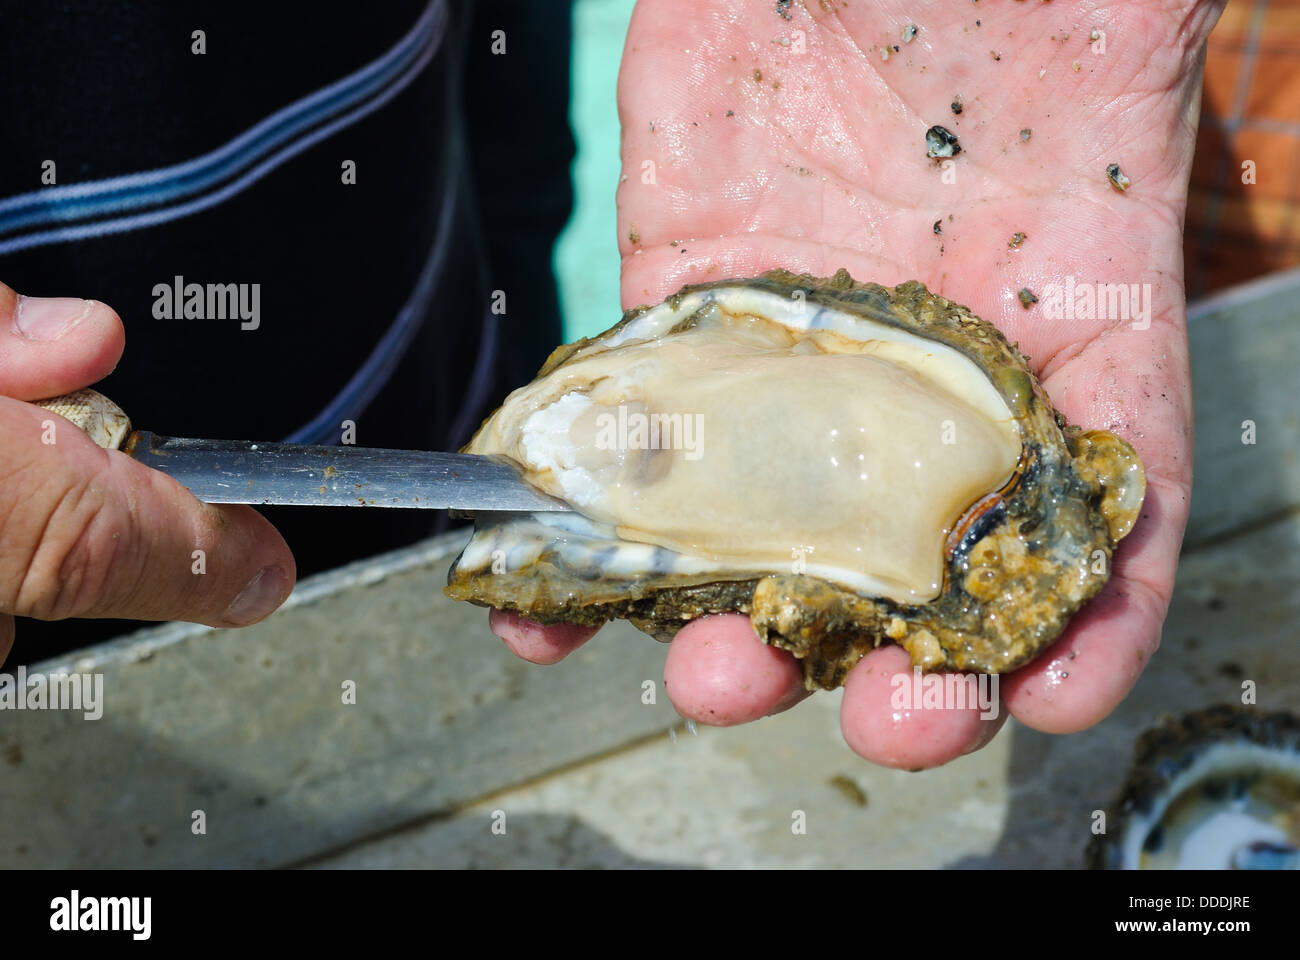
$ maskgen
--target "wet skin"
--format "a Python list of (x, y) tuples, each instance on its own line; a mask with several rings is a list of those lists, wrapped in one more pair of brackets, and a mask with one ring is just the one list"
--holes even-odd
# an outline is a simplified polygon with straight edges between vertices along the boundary
[[(848, 746), (873, 763), (911, 769), (937, 766), (989, 743), (1009, 714), (1041, 732), (1070, 733), (1098, 723), (1127, 695), (1158, 648), (1190, 500), (1192, 431), (1181, 236), (1199, 104), (1203, 44), (1222, 7), (1221, 3), (1065, 3), (921, 8), (900, 2), (791, 5), (789, 22), (741, 0), (642, 0), (632, 17), (619, 82), (623, 166), (618, 215), (624, 308), (658, 301), (688, 283), (758, 274), (774, 266), (826, 277), (845, 266), (855, 278), (891, 285), (914, 278), (997, 325), (1027, 355), (1055, 404), (1072, 423), (1113, 431), (1131, 441), (1146, 465), (1149, 487), (1141, 520), (1117, 553), (1111, 582), (1035, 662), (1002, 679), (1000, 716), (982, 721), (975, 710), (899, 710), (891, 706), (891, 677), (910, 668), (907, 655), (896, 646), (876, 649), (853, 669), (845, 686), (840, 723)], [(716, 726), (743, 723), (791, 707), (805, 696), (793, 658), (759, 643), (746, 617), (726, 614), (692, 622), (672, 641), (665, 666), (666, 691), (681, 715)], [(1079, 283), (1149, 283), (1150, 318), (1051, 319), (1042, 295), (1069, 276)], [(511, 614), (492, 612), (491, 627), (519, 657), (555, 664), (595, 633), (575, 626), (542, 627)], [(936, 123), (954, 132), (962, 147), (948, 171), (925, 156), (925, 130)], [(1132, 186), (1121, 194), (1105, 174), (1118, 161)], [(1041, 299), (1027, 310), (1017, 295), (1025, 287)], [(1092, 29), (1104, 33), (1104, 50), (1093, 50)], [(920, 29), (909, 45), (901, 37), (910, 22)]]

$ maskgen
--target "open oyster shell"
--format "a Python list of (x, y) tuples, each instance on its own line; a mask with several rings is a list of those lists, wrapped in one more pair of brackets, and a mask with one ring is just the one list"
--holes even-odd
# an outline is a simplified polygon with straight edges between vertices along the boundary
[(1239, 706), (1221, 705), (1190, 713), (1180, 719), (1168, 718), (1139, 737), (1132, 769), (1107, 815), (1107, 830), (1093, 837), (1087, 851), (1088, 865), (1095, 869), (1300, 869), (1300, 717), (1284, 712), (1267, 713)]
[(720, 612), (748, 613), (760, 638), (801, 658), (807, 687), (835, 688), (863, 655), (882, 641), (900, 642), (921, 668), (1002, 672), (1026, 663), (1061, 633), (1072, 613), (1105, 585), (1115, 544), (1133, 527), (1145, 493), (1144, 469), (1130, 445), (1111, 433), (1066, 428), (1022, 356), (994, 327), (912, 281), (892, 289), (854, 281), (844, 269), (828, 280), (776, 270), (758, 278), (689, 286), (659, 305), (634, 309), (605, 334), (556, 349), (533, 383), (513, 392), (464, 449), (514, 459), (530, 482), (575, 506), (577, 514), (478, 514), (474, 535), (449, 574), (448, 596), (521, 613), (536, 621), (590, 624), (623, 617), (662, 640), (693, 618)]

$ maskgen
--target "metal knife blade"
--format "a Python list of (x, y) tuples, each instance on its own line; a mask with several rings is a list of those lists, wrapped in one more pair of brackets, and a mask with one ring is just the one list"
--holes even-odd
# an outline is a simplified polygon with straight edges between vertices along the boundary
[(567, 511), (573, 508), (527, 485), (511, 462), (479, 455), (370, 448), (162, 437), (146, 431), (133, 431), (120, 448), (135, 459), (176, 479), (204, 502), (279, 505), (398, 507), (422, 509), (448, 508), (468, 512), (497, 511)]

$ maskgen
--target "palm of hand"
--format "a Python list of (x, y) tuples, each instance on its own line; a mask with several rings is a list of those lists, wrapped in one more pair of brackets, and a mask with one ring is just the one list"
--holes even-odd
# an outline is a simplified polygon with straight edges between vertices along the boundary
[[(1092, 4), (1022, 4), (985, 10), (973, 3), (918, 13), (902, 3), (792, 3), (789, 21), (740, 0), (641, 2), (629, 30), (619, 87), (624, 175), (618, 193), (625, 307), (657, 301), (686, 283), (755, 274), (775, 266), (825, 276), (844, 266), (857, 278), (891, 285), (914, 278), (994, 323), (1028, 355), (1057, 407), (1074, 423), (1113, 430), (1133, 442), (1148, 468), (1149, 494), (1142, 521), (1117, 556), (1112, 582), (1050, 651), (1002, 683), (1002, 703), (1022, 721), (1051, 732), (1081, 729), (1104, 717), (1127, 693), (1158, 644), (1187, 512), (1191, 462), (1190, 394), (1183, 306), (1181, 227), (1199, 96), (1199, 50), (1218, 12), (1217, 5), (1134, 3), (1091, 12)], [(690, 624), (672, 645), (664, 678), (680, 711), (705, 722), (742, 722), (797, 702), (794, 665), (785, 654), (759, 647), (745, 617), (716, 617)], [(891, 710), (888, 677), (908, 664), (898, 648), (880, 648), (854, 670), (846, 687), (841, 726), (851, 746), (870, 760), (911, 767), (941, 763), (988, 741), (1003, 720), (981, 722), (971, 713)], [(1022, 286), (1043, 293), (1069, 277), (1077, 284), (1144, 284), (1147, 316), (1053, 319), (1043, 303), (1026, 311), (1016, 296)], [(499, 616), (495, 625), (517, 651), (529, 653), (529, 637), (561, 655), (587, 634), (532, 630)], [(937, 123), (957, 134), (963, 151), (948, 165), (926, 159), (924, 132)], [(1104, 169), (1118, 161), (1134, 183), (1126, 194), (1111, 188)], [(910, 44), (901, 35), (913, 21), (920, 29)]]

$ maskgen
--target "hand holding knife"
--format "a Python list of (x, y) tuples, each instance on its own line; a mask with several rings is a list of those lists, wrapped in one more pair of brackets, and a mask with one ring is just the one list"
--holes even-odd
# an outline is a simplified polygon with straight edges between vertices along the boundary
[(265, 442), (172, 438), (133, 429), (126, 413), (104, 395), (92, 390), (82, 390), (35, 404), (69, 420), (102, 447), (119, 450), (146, 465), (173, 477), (204, 502), (276, 505), (401, 507), (419, 509), (451, 509), (467, 512), (506, 511), (568, 511), (571, 507), (525, 483), (509, 461), (469, 454)]

